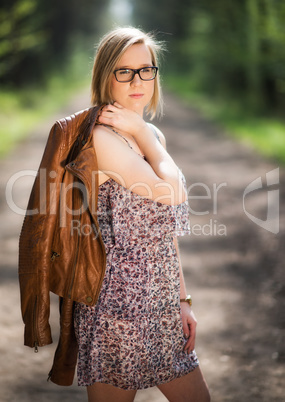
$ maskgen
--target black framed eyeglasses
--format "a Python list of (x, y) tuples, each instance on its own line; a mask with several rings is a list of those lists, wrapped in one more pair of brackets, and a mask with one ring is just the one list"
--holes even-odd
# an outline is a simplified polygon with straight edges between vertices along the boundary
[(149, 67), (144, 67), (137, 69), (129, 69), (131, 68), (125, 69), (118, 69), (114, 71), (114, 73), (115, 77), (118, 82), (126, 83), (124, 82), (131, 82), (134, 78), (136, 73), (137, 74), (138, 74), (141, 80), (145, 81), (149, 81), (154, 80), (157, 74), (158, 69), (159, 68), (155, 66), (151, 66)]

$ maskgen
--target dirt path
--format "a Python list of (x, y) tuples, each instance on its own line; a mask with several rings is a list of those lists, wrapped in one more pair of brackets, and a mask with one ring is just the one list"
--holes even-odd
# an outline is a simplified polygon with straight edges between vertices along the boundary
[[(243, 207), (243, 196), (245, 188), (254, 180), (261, 176), (264, 189), (248, 193), (245, 203), (246, 212), (265, 221), (267, 212), (267, 190), (265, 186), (265, 174), (278, 168), (277, 164), (262, 159), (249, 149), (237, 144), (223, 134), (210, 123), (201, 118), (196, 111), (185, 106), (175, 98), (166, 96), (166, 116), (159, 125), (167, 137), (169, 151), (183, 170), (190, 190), (191, 200), (191, 215), (192, 237), (181, 238), (180, 245), (186, 281), (194, 301), (194, 310), (199, 321), (197, 349), (203, 371), (210, 387), (213, 401), (255, 402), (280, 402), (284, 400), (285, 390), (285, 335), (284, 224), (284, 188), (277, 184), (271, 188), (276, 191), (280, 188), (280, 230), (278, 234), (273, 234), (254, 223), (245, 213)], [(85, 390), (76, 386), (62, 388), (46, 382), (57, 338), (57, 312), (56, 298), (53, 299), (51, 324), (54, 330), (55, 344), (44, 348), (37, 354), (23, 346), (23, 328), (20, 314), (17, 267), (18, 238), (23, 216), (7, 207), (4, 191), (9, 178), (21, 170), (37, 170), (49, 130), (55, 119), (65, 116), (88, 105), (88, 93), (81, 93), (63, 110), (45, 122), (5, 160), (0, 162), (1, 174), (0, 182), (1, 254), (0, 289), (1, 294), (0, 381), (0, 401), (5, 402), (55, 402), (86, 401)], [(33, 180), (33, 176), (18, 178), (13, 187), (14, 209), (25, 209)], [(166, 402), (165, 398), (155, 389), (137, 392), (136, 402)], [(269, 203), (273, 216), (278, 202), (277, 193), (272, 193)], [(280, 169), (280, 183), (284, 182), (284, 170)], [(268, 224), (272, 229), (275, 217)]]

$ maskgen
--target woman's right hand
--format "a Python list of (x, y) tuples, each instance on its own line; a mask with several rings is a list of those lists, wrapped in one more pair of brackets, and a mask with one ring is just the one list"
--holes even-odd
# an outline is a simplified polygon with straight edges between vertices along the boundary
[(100, 114), (98, 120), (101, 124), (105, 124), (112, 127), (116, 130), (121, 131), (127, 133), (135, 138), (143, 131), (148, 128), (147, 124), (139, 114), (122, 106), (117, 102), (112, 105), (110, 104), (103, 107)]

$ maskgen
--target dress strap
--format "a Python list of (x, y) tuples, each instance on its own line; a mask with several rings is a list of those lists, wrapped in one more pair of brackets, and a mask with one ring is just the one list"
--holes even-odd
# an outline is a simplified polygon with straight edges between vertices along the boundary
[(133, 148), (130, 144), (128, 140), (122, 135), (119, 133), (114, 129), (110, 126), (103, 124), (102, 125), (110, 129), (124, 140), (132, 150)]
[[(129, 148), (133, 150), (133, 148), (129, 142), (124, 136), (119, 133), (114, 129), (110, 126), (103, 124), (101, 124), (107, 128), (111, 129), (111, 130), (119, 136), (128, 144)], [(145, 161), (146, 160), (145, 156), (141, 154), (138, 153), (138, 155), (142, 157)]]

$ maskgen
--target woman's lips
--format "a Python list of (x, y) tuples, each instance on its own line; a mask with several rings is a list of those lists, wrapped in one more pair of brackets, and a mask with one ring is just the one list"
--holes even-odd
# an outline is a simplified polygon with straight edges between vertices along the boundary
[(138, 94), (134, 94), (128, 95), (132, 98), (135, 99), (139, 99), (143, 97), (144, 95), (145, 94), (136, 93)]

